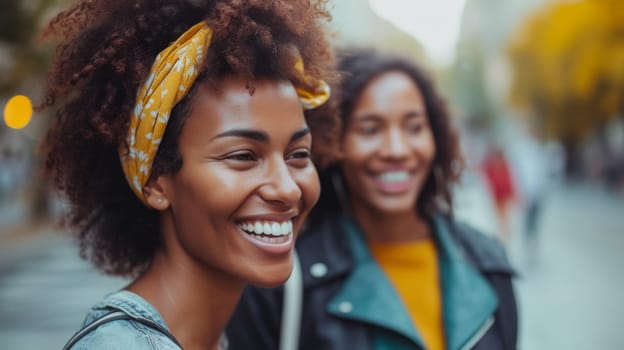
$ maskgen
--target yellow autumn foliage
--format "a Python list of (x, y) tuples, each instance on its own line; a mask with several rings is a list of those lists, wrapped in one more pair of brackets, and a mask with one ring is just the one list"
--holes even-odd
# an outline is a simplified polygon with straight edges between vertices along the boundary
[(512, 104), (535, 116), (547, 135), (568, 141), (581, 139), (598, 126), (624, 112), (624, 0), (578, 0), (574, 1), (554, 1), (526, 21), (512, 37), (508, 52), (514, 74), (510, 94)]

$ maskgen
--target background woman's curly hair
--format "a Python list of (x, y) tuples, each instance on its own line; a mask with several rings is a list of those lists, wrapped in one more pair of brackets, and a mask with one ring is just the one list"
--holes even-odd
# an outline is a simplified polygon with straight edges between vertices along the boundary
[[(427, 73), (415, 63), (403, 57), (383, 54), (371, 49), (350, 49), (338, 51), (338, 68), (341, 78), (334, 95), (339, 99), (338, 107), (344, 134), (350, 118), (362, 92), (373, 79), (387, 72), (396, 71), (406, 74), (419, 88), (423, 96), (436, 148), (436, 152), (431, 171), (419, 196), (416, 209), (421, 215), (430, 216), (437, 213), (452, 214), (452, 187), (460, 178), (464, 165), (460, 150), (458, 136), (454, 127), (445, 102), (436, 90), (434, 83)], [(318, 222), (321, 217), (338, 213), (345, 209), (346, 193), (337, 192), (349, 190), (335, 181), (342, 178), (339, 164), (335, 164), (320, 173), (322, 190), (320, 199), (310, 215), (311, 223)]]
[[(326, 0), (84, 0), (77, 3), (53, 19), (43, 33), (44, 37), (58, 37), (60, 43), (48, 77), (45, 106), (58, 105), (56, 117), (42, 145), (47, 175), (70, 202), (68, 224), (75, 228), (82, 256), (90, 260), (102, 271), (115, 275), (135, 276), (144, 270), (161, 243), (158, 212), (148, 209), (135, 196), (127, 184), (121, 168), (117, 148), (125, 139), (138, 88), (145, 79), (157, 54), (194, 24), (204, 19), (214, 32), (204, 68), (197, 81), (205, 81), (218, 87), (220, 80), (227, 75), (237, 75), (247, 80), (250, 93), (255, 79), (282, 79), (300, 83), (301, 78), (293, 67), (299, 56), (305, 61), (306, 74), (331, 81), (330, 68), (332, 57), (323, 27), (329, 15), (324, 8)], [(153, 176), (178, 171), (183, 161), (178, 151), (177, 143), (195, 88), (174, 108), (153, 166)], [(318, 164), (325, 164), (334, 154), (337, 121), (330, 105), (305, 113), (314, 138), (313, 157)]]

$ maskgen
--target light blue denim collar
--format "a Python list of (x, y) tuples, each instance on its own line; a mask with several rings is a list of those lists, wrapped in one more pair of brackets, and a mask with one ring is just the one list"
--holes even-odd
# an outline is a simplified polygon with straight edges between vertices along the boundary
[(163, 318), (155, 308), (147, 301), (140, 296), (132, 292), (125, 290), (121, 290), (108, 295), (101, 301), (94, 305), (93, 309), (113, 309), (120, 310), (134, 317), (143, 318), (151, 321), (169, 330), (169, 329)]

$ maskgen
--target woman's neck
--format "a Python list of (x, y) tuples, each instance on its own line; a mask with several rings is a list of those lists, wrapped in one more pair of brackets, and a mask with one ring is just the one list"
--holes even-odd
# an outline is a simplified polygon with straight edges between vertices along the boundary
[(363, 204), (354, 204), (352, 209), (354, 218), (363, 231), (367, 239), (373, 241), (383, 243), (392, 243), (411, 242), (423, 240), (431, 237), (431, 229), (428, 221), (414, 210), (401, 213), (389, 213), (381, 212)]
[(201, 349), (216, 350), (221, 335), (241, 295), (244, 285), (242, 281), (233, 279), (219, 271), (208, 268), (191, 259), (180, 259), (179, 255), (174, 252), (161, 252), (157, 253), (148, 271), (128, 287), (130, 291), (137, 293), (153, 305), (163, 317), (171, 332), (186, 350)]

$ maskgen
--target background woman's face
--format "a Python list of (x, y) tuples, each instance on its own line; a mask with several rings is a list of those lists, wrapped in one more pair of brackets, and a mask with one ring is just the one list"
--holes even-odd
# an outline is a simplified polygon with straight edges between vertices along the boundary
[(232, 78), (225, 80), (220, 93), (204, 84), (199, 86), (179, 140), (179, 149), (184, 162), (179, 172), (164, 177), (164, 187), (170, 207), (165, 216), (169, 215), (169, 228), (182, 251), (180, 260), (197, 263), (218, 274), (263, 286), (273, 286), (285, 281), (291, 273), (293, 244), (304, 219), (318, 198), (320, 189), (317, 173), (310, 159), (311, 138), (298, 97), (292, 85), (287, 82), (257, 82), (254, 95), (250, 96), (243, 80)]
[(436, 150), (424, 100), (419, 88), (408, 75), (398, 71), (390, 71), (379, 76), (370, 81), (361, 93), (350, 116), (343, 140), (344, 160), (342, 164), (342, 171), (351, 194), (351, 201), (355, 211), (363, 210), (380, 214), (401, 214), (414, 210), (418, 197), (429, 174)]

